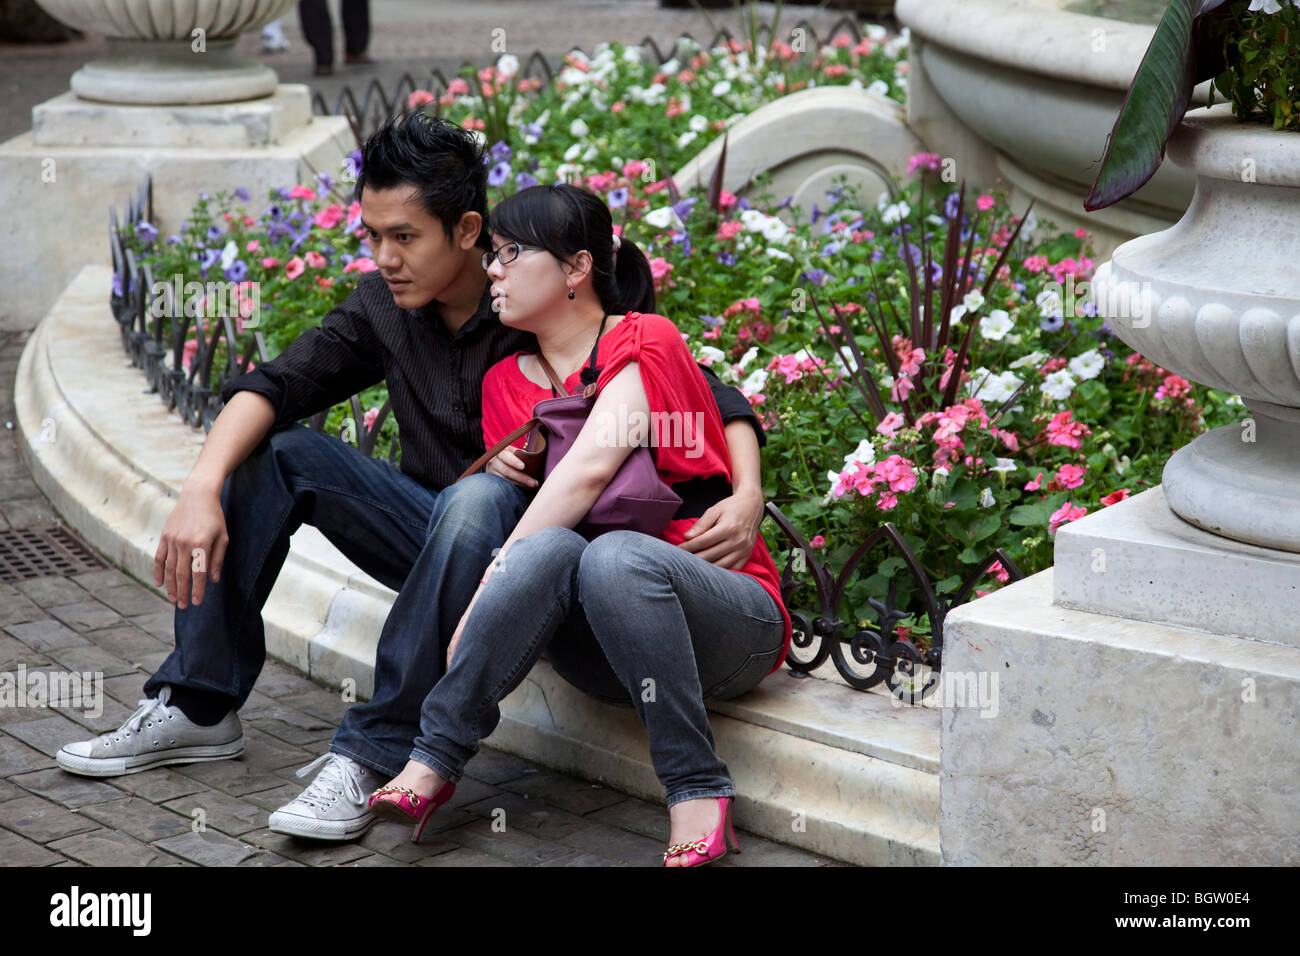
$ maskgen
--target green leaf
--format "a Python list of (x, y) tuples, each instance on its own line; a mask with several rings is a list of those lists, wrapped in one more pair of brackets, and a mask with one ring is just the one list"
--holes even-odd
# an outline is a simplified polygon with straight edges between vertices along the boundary
[(969, 510), (975, 508), (979, 501), (981, 489), (971, 480), (963, 478), (951, 483), (951, 476), (947, 491), (947, 499), (953, 502), (957, 510)]
[(1109, 138), (1098, 176), (1083, 204), (1086, 211), (1094, 211), (1108, 206), (1132, 194), (1149, 180), (1162, 162), (1167, 141), (1186, 111), (1195, 82), (1195, 60), (1193, 42), (1194, 18), (1220, 5), (1224, 0), (1172, 0), (1160, 22), (1129, 89)]

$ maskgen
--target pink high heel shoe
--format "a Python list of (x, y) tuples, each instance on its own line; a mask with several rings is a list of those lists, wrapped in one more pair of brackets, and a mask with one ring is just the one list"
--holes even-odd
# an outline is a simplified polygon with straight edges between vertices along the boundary
[(686, 855), (680, 865), (684, 867), (699, 866), (712, 862), (725, 856), (729, 846), (737, 855), (741, 852), (732, 823), (732, 809), (733, 797), (718, 797), (719, 823), (716, 829), (708, 837), (689, 843), (671, 845), (664, 854), (664, 867), (669, 858), (681, 855)]
[(432, 798), (421, 795), (408, 788), (398, 787), (382, 787), (372, 793), (367, 805), (378, 817), (405, 823), (414, 823), (411, 842), (418, 843), (426, 824), (435, 810), (449, 800), (455, 794), (456, 784), (446, 781)]

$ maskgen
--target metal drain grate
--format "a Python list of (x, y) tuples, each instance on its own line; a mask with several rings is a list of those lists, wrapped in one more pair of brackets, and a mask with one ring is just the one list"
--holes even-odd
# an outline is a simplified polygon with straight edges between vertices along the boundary
[(9, 582), (54, 575), (70, 575), (103, 569), (108, 566), (83, 543), (62, 526), (0, 531), (0, 581)]

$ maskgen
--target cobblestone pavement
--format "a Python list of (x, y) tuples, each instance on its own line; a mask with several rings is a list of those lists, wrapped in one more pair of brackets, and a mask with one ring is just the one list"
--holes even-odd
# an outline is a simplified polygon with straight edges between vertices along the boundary
[[(136, 708), (144, 680), (171, 650), (173, 610), (166, 600), (106, 562), (104, 570), (0, 583), (0, 673), (17, 676), (19, 669), (103, 674), (102, 715), (89, 718), (82, 708), (0, 706), (0, 863), (11, 866), (354, 866), (651, 866), (661, 864), (668, 833), (666, 809), (484, 747), (471, 762), (453, 800), (437, 812), (418, 847), (410, 844), (408, 827), (380, 820), (361, 841), (340, 844), (301, 840), (268, 831), (267, 815), (297, 795), (308, 781), (294, 773), (325, 751), (346, 706), (337, 692), (315, 684), (287, 666), (269, 660), (241, 714), (248, 749), (241, 759), (163, 768), (115, 778), (91, 779), (67, 774), (56, 766), (54, 755), (63, 744), (118, 727)], [(0, 334), (0, 380), (3, 384), (0, 442), (0, 532), (58, 524), (51, 506), (33, 482), (19, 452), (19, 434), (11, 429), (15, 372), (28, 332)], [(741, 832), (742, 855), (730, 855), (716, 865), (838, 866), (829, 860)], [(505, 832), (493, 829), (498, 810), (505, 810)]]
[[(655, 0), (372, 0), (370, 54), (377, 63), (352, 67), (343, 63), (343, 38), (337, 3), (330, 4), (335, 33), (335, 72), (327, 77), (314, 77), (312, 49), (304, 42), (296, 9), (281, 20), (290, 50), (263, 55), (258, 36), (246, 33), (236, 47), (240, 54), (274, 67), (283, 83), (306, 83), (321, 94), (331, 110), (346, 83), (360, 99), (372, 79), (391, 91), (404, 72), (422, 83), (432, 68), (449, 77), (466, 61), (481, 65), (494, 61), (501, 51), (524, 57), (539, 49), (553, 66), (573, 47), (591, 50), (598, 41), (638, 44), (649, 36), (664, 49), (685, 32), (705, 43), (714, 35), (707, 19), (692, 9), (665, 9)], [(39, 45), (0, 45), (0, 87), (5, 105), (0, 110), (0, 143), (31, 128), (31, 107), (68, 90), (70, 75), (88, 61), (107, 55), (107, 41), (100, 37), (89, 37), (72, 43)], [(785, 31), (806, 18), (822, 36), (848, 12), (787, 3), (777, 24)], [(708, 12), (716, 27), (739, 31), (739, 17), (727, 9)], [(770, 21), (776, 4), (760, 3), (763, 20)]]

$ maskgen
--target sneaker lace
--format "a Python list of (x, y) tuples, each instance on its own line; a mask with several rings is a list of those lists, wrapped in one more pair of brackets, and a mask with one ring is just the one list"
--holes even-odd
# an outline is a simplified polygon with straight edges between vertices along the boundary
[(326, 753), (298, 771), (296, 776), (303, 777), (318, 767), (324, 765), (313, 781), (297, 799), (302, 802), (322, 810), (327, 809), (337, 794), (346, 795), (353, 803), (364, 805), (366, 796), (355, 776), (343, 758), (333, 753)]
[(171, 716), (167, 706), (167, 701), (169, 697), (169, 687), (164, 686), (158, 697), (146, 699), (138, 701), (138, 708), (117, 730), (100, 736), (105, 737), (139, 732), (141, 726), (151, 717), (156, 716), (161, 720)]

